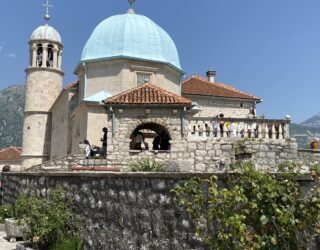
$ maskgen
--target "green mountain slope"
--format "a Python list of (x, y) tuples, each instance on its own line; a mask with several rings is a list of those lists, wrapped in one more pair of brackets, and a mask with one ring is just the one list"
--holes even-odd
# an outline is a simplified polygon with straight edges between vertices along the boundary
[(309, 127), (319, 127), (320, 129), (320, 113), (319, 113), (315, 115), (305, 121), (306, 122), (301, 123), (301, 125)]
[(0, 91), (0, 148), (4, 148), (12, 146), (22, 146), (22, 137), (23, 115), (24, 104), (25, 86), (23, 85), (14, 85)]
[(296, 139), (298, 143), (300, 148), (305, 148), (309, 146), (311, 141), (314, 139), (320, 139), (320, 127), (312, 127), (296, 124), (292, 123), (294, 124), (290, 124), (290, 136), (295, 138)]

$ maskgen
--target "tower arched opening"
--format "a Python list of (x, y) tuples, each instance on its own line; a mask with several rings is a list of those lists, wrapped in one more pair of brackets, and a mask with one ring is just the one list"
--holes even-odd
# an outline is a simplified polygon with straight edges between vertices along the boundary
[(168, 130), (165, 126), (155, 123), (144, 123), (135, 128), (130, 137), (131, 140), (130, 145), (130, 150), (170, 150), (171, 148), (170, 141), (172, 137), (171, 136)]
[(47, 67), (51, 68), (51, 66), (52, 68), (54, 64), (53, 59), (53, 47), (54, 49), (53, 45), (49, 44), (48, 47), (47, 53), (48, 53), (47, 57), (47, 61), (46, 63)]
[(37, 67), (41, 67), (43, 62), (43, 48), (42, 44), (37, 44), (37, 54), (36, 65)]

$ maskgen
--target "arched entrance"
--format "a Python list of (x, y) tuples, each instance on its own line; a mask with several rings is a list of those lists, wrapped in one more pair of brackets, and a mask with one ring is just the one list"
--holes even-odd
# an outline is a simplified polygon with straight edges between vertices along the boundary
[(170, 144), (171, 136), (167, 128), (162, 125), (155, 123), (146, 123), (139, 125), (132, 133), (130, 137), (131, 140), (130, 145), (130, 150), (170, 150), (171, 146)]

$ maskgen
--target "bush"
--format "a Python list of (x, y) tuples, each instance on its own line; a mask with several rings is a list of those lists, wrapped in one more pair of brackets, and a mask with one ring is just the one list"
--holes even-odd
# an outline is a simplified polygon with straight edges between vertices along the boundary
[(302, 190), (292, 174), (288, 173), (276, 178), (275, 176), (260, 172), (249, 162), (232, 165), (239, 173), (229, 175), (227, 183), (222, 187), (216, 176), (206, 179), (194, 178), (178, 186), (173, 190), (177, 195), (177, 200), (195, 220), (197, 224), (196, 233), (203, 237), (209, 249), (303, 249), (307, 249), (308, 240), (315, 234), (320, 234), (320, 187), (310, 190), (307, 194), (303, 194)]
[(15, 214), (14, 210), (14, 206), (10, 205), (1, 205), (0, 208), (0, 223), (4, 223), (5, 219), (8, 218), (13, 218)]
[(155, 162), (155, 161), (148, 158), (146, 159), (130, 163), (128, 169), (129, 172), (163, 172), (164, 170), (164, 164), (159, 162)]
[(83, 243), (79, 236), (77, 235), (75, 235), (68, 238), (64, 238), (60, 239), (56, 246), (55, 246), (54, 250), (82, 250), (83, 248)]
[(74, 219), (72, 212), (72, 200), (66, 198), (65, 193), (63, 188), (59, 187), (52, 190), (49, 196), (45, 198), (40, 198), (29, 195), (20, 196), (17, 200), (16, 205), (16, 213), (19, 224), (26, 225), (26, 229), (24, 233), (25, 238), (31, 242), (32, 246), (36, 249), (56, 249), (56, 245), (61, 242), (61, 239), (72, 239), (77, 236), (77, 232), (80, 224)]

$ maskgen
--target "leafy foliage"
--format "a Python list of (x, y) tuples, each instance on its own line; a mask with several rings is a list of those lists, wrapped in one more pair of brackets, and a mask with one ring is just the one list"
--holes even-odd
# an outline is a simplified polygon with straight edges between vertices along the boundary
[(128, 169), (128, 171), (133, 172), (163, 172), (164, 170), (164, 164), (159, 162), (155, 162), (155, 161), (148, 158), (142, 160), (130, 163)]
[(14, 209), (15, 208), (11, 205), (1, 205), (0, 208), (0, 223), (4, 223), (5, 219), (8, 218), (13, 218), (15, 214)]
[(61, 247), (62, 238), (68, 245), (76, 244), (71, 248), (63, 248), (66, 249), (81, 249), (82, 244), (81, 240), (77, 241), (73, 239), (78, 238), (77, 231), (79, 228), (79, 224), (73, 217), (71, 206), (72, 206), (72, 200), (66, 198), (64, 188), (58, 187), (51, 191), (50, 195), (46, 198), (40, 198), (29, 195), (20, 196), (15, 204), (17, 217), (19, 222), (19, 224), (26, 225), (26, 229), (24, 233), (25, 238), (30, 241), (35, 249), (56, 249), (57, 245)]
[(210, 249), (306, 249), (308, 241), (312, 235), (320, 233), (320, 187), (313, 189), (304, 195), (298, 183), (294, 179), (294, 174), (281, 176), (281, 178), (257, 171), (250, 162), (239, 162), (231, 166), (240, 173), (230, 175), (226, 183), (219, 182), (217, 177), (213, 176), (209, 179), (193, 178), (184, 183), (179, 185), (173, 190), (177, 195), (177, 200), (197, 222), (197, 234), (202, 236)]

